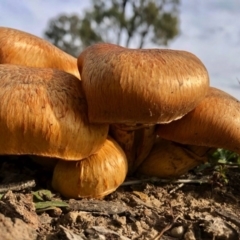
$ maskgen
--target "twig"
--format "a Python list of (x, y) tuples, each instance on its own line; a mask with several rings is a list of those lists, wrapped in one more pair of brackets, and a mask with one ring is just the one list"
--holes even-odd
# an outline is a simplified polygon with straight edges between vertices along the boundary
[(209, 180), (208, 178), (196, 179), (185, 179), (171, 180), (167, 179), (153, 178), (145, 178), (147, 179), (132, 180), (126, 181), (120, 186), (125, 186), (132, 185), (141, 184), (145, 182), (151, 182), (156, 183), (154, 182), (161, 183), (171, 183), (175, 184), (184, 183), (182, 184), (191, 183), (189, 184), (193, 183), (204, 184), (209, 184)]
[(33, 180), (28, 180), (15, 183), (5, 184), (0, 184), (0, 193), (5, 193), (9, 191), (9, 190), (14, 191), (20, 191), (26, 189), (32, 188), (36, 186), (36, 184), (35, 180), (31, 179)]
[(179, 216), (174, 217), (172, 206), (170, 202), (169, 203), (171, 215), (173, 219), (171, 223), (162, 229), (162, 231), (155, 236), (154, 239), (156, 240), (160, 240), (164, 233), (170, 229), (171, 229), (174, 223), (176, 223), (177, 219), (178, 221)]
[(179, 216), (178, 216), (174, 218), (172, 222), (173, 223), (171, 223), (165, 227), (164, 227), (162, 231), (154, 237), (154, 240), (158, 240), (161, 239), (161, 238), (165, 232), (172, 228), (173, 224), (178, 220)]
[(169, 190), (169, 194), (171, 194), (177, 190), (183, 187), (184, 185), (184, 183), (182, 183), (180, 184), (174, 188), (170, 191)]
[(224, 163), (218, 162), (217, 165), (226, 166), (224, 167), (231, 168), (240, 168), (240, 164), (236, 163)]

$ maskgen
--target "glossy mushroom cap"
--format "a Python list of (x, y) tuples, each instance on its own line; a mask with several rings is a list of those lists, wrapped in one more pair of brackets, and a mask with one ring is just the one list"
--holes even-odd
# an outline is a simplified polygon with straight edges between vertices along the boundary
[(52, 185), (55, 190), (59, 192), (64, 196), (68, 198), (82, 198), (86, 197), (91, 198), (101, 198), (109, 194), (117, 189), (121, 185), (125, 178), (128, 170), (126, 157), (123, 151), (119, 145), (112, 139), (108, 138), (102, 147), (97, 153), (92, 155), (87, 158), (77, 162), (73, 162), (59, 161), (55, 167), (52, 181)]
[(31, 34), (18, 30), (4, 27), (0, 27), (0, 64), (12, 64), (23, 65), (33, 67), (41, 67), (58, 69), (72, 74), (80, 79), (80, 75), (77, 66), (77, 59), (66, 53), (61, 50), (45, 40)]
[(157, 134), (162, 138), (185, 144), (204, 146), (219, 148), (224, 148), (240, 154), (240, 102), (236, 99), (228, 94), (218, 89), (211, 87), (206, 97), (196, 108), (181, 119), (168, 124), (157, 125)]
[(10, 154), (14, 155), (27, 154), (54, 157), (69, 160), (77, 160), (85, 158), (94, 153), (103, 145), (108, 133), (108, 124), (93, 124), (89, 123), (87, 115), (87, 104), (82, 90), (81, 81), (72, 75), (65, 72), (48, 68), (36, 68), (17, 65), (0, 64), (0, 154)]
[[(166, 140), (158, 138), (154, 145), (152, 150), (146, 159), (142, 163), (136, 171), (136, 174), (164, 178), (174, 178), (186, 173), (191, 169), (207, 161), (207, 154), (201, 157), (192, 151), (186, 146), (179, 144)], [(205, 151), (204, 147), (201, 149)]]
[(90, 122), (127, 123), (166, 123), (181, 117), (196, 107), (201, 100), (205, 97), (209, 84), (209, 80), (207, 70), (199, 59), (189, 52), (160, 49), (129, 49), (111, 44), (96, 44), (85, 49), (80, 55), (78, 59), (78, 66), (83, 83), (83, 87), (88, 104), (88, 114)]

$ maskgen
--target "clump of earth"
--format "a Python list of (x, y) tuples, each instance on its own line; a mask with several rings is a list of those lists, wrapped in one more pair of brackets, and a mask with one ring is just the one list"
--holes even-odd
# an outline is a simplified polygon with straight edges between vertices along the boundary
[(1, 156), (0, 161), (0, 190), (1, 194), (0, 207), (0, 239), (13, 240), (55, 240), (59, 239), (74, 240), (97, 239), (115, 240), (120, 239), (126, 240), (130, 239), (197, 240), (240, 239), (240, 172), (238, 168), (227, 168), (224, 172), (224, 178), (220, 172), (209, 169), (203, 171), (196, 168), (180, 178), (170, 182), (165, 182), (158, 179), (142, 179), (136, 178), (126, 179), (125, 183), (114, 192), (103, 199), (65, 199), (51, 189), (51, 180), (52, 172), (36, 164), (27, 156), (14, 157)]

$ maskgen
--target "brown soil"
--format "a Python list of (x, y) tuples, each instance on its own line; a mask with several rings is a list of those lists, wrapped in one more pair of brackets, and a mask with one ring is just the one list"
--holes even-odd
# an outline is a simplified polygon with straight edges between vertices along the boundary
[[(116, 191), (102, 200), (91, 199), (73, 200), (65, 200), (55, 193), (51, 196), (44, 194), (40, 197), (43, 203), (64, 201), (68, 206), (55, 205), (47, 208), (36, 208), (36, 192), (40, 189), (50, 189), (51, 172), (46, 170), (32, 162), (28, 157), (7, 157), (3, 156), (0, 160), (0, 191), (4, 193), (0, 201), (0, 240), (27, 240), (42, 239), (51, 240), (64, 239), (68, 240), (103, 239), (109, 240), (122, 239), (159, 239), (172, 240), (182, 239), (186, 240), (235, 239), (240, 239), (240, 169), (231, 168), (225, 173), (229, 183), (224, 184), (222, 176), (211, 171), (201, 173), (194, 171), (180, 178), (188, 179), (208, 177), (208, 181), (204, 183), (178, 183), (144, 182), (121, 187)], [(35, 188), (25, 189), (26, 185), (20, 183), (29, 179), (33, 179), (37, 182)], [(12, 188), (12, 183), (25, 190), (17, 191), (6, 191)]]

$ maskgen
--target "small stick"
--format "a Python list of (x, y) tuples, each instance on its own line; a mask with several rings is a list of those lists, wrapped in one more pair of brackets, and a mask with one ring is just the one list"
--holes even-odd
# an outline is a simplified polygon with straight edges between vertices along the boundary
[(170, 191), (169, 190), (169, 194), (171, 194), (177, 190), (183, 187), (184, 185), (184, 183), (182, 183), (180, 184), (174, 188)]
[(179, 216), (178, 216), (174, 218), (172, 222), (173, 223), (171, 223), (168, 225), (163, 229), (162, 230), (161, 232), (157, 234), (154, 238), (154, 240), (160, 240), (164, 233), (170, 229), (171, 229), (174, 223), (178, 220)]
[(193, 183), (204, 184), (209, 183), (209, 180), (207, 178), (197, 179), (185, 179), (171, 180), (167, 179), (151, 178), (145, 178), (147, 179), (132, 180), (126, 181), (120, 186), (124, 186), (140, 184), (146, 182), (150, 182), (167, 183), (171, 183), (176, 184), (181, 183), (185, 184), (186, 183)]
[(15, 183), (5, 184), (0, 184), (0, 193), (5, 193), (10, 190), (13, 191), (20, 191), (25, 189), (32, 188), (36, 186), (36, 183), (34, 179), (30, 179), (32, 180), (28, 180)]

